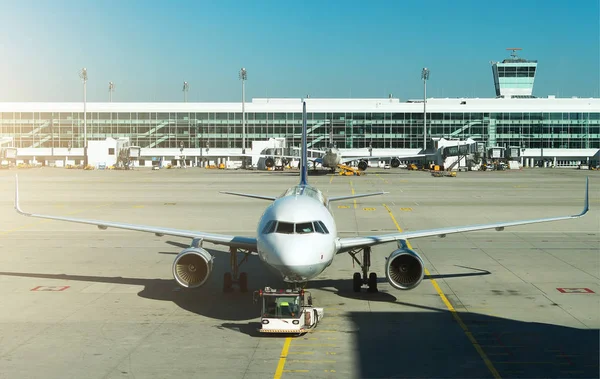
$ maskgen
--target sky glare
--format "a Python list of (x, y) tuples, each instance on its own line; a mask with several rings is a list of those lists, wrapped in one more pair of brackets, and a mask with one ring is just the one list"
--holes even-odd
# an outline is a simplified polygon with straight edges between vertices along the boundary
[(521, 47), (520, 57), (538, 60), (538, 69), (533, 92), (535, 96), (600, 97), (600, 0), (557, 1), (507, 0), (496, 2), (475, 0), (447, 1), (319, 1), (287, 2), (266, 0), (253, 2), (229, 1), (107, 1), (23, 0), (16, 2), (3, 2), (0, 14), (0, 80), (0, 102), (49, 101), (81, 101), (82, 87), (78, 72), (84, 66), (88, 71), (88, 101), (108, 101), (108, 81), (115, 82), (114, 102), (183, 101), (183, 81), (189, 82), (188, 102), (241, 101), (241, 87), (237, 74), (242, 66), (248, 70), (247, 99), (259, 97), (285, 97), (368, 98), (394, 96), (403, 100), (423, 97), (423, 87), (420, 75), (422, 67), (429, 67), (428, 97), (495, 97), (490, 61), (500, 61), (511, 54), (506, 48)]

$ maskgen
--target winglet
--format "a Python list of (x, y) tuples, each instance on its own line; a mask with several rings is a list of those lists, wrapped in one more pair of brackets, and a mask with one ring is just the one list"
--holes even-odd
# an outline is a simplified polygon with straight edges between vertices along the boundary
[(586, 177), (586, 186), (585, 195), (584, 206), (583, 210), (580, 214), (572, 216), (573, 217), (580, 217), (584, 215), (588, 212), (589, 208), (589, 177), (590, 176)]
[(18, 213), (22, 215), (28, 216), (31, 215), (27, 213), (22, 211), (20, 208), (19, 201), (19, 191), (18, 180), (18, 176), (19, 175), (15, 174), (15, 196), (14, 205), (15, 209)]

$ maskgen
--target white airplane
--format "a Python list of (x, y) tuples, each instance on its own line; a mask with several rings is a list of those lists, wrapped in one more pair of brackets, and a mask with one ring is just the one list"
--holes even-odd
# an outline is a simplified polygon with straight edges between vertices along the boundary
[(315, 163), (320, 163), (323, 167), (330, 168), (332, 172), (337, 168), (339, 164), (347, 164), (351, 162), (358, 162), (357, 166), (362, 172), (368, 168), (368, 161), (373, 160), (389, 160), (391, 167), (395, 168), (400, 166), (401, 160), (405, 160), (426, 157), (426, 154), (401, 155), (380, 155), (358, 156), (344, 156), (342, 152), (331, 142), (328, 147), (323, 151), (321, 150), (308, 149), (312, 152), (322, 153), (321, 157), (314, 159), (310, 159)]
[[(215, 234), (204, 232), (95, 220), (27, 213), (20, 208), (19, 202), (18, 179), (16, 177), (15, 208), (18, 213), (25, 216), (95, 225), (101, 229), (114, 228), (153, 233), (158, 236), (166, 235), (191, 238), (191, 245), (177, 255), (172, 266), (172, 272), (175, 279), (183, 288), (196, 288), (202, 286), (211, 275), (214, 257), (202, 247), (203, 242), (228, 246), (231, 254), (231, 272), (224, 273), (224, 290), (229, 291), (236, 282), (242, 292), (247, 291), (247, 273), (239, 273), (238, 253), (256, 254), (265, 265), (280, 275), (283, 280), (296, 286), (302, 285), (321, 274), (333, 261), (335, 256), (342, 253), (348, 253), (360, 264), (362, 271), (354, 273), (353, 282), (354, 291), (360, 292), (363, 285), (368, 285), (370, 292), (377, 292), (377, 275), (373, 272), (369, 273), (371, 258), (371, 246), (397, 241), (398, 248), (391, 252), (385, 264), (385, 275), (389, 283), (396, 289), (405, 290), (413, 289), (420, 284), (424, 276), (424, 262), (418, 254), (407, 247), (406, 239), (435, 236), (444, 237), (449, 234), (491, 229), (501, 231), (506, 227), (579, 218), (587, 213), (589, 208), (588, 193), (589, 179), (586, 179), (584, 207), (580, 214), (574, 215), (486, 224), (400, 232), (378, 235), (339, 238), (334, 218), (329, 207), (330, 202), (382, 194), (386, 192), (370, 193), (326, 198), (322, 192), (307, 183), (307, 145), (306, 102), (303, 107), (304, 116), (302, 136), (301, 170), (299, 184), (290, 188), (278, 197), (229, 192), (224, 193), (272, 201), (259, 220), (255, 237)], [(357, 255), (363, 252), (362, 263)]]

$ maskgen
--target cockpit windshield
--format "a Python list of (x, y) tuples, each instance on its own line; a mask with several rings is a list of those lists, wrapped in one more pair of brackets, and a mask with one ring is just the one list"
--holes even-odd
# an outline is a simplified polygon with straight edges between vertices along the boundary
[(278, 233), (289, 234), (293, 234), (294, 232), (294, 224), (292, 223), (282, 222), (278, 222), (276, 232)]
[(329, 234), (328, 229), (322, 221), (313, 221), (298, 223), (293, 223), (285, 222), (274, 220), (269, 220), (263, 229), (262, 233), (265, 234), (275, 233), (284, 234), (306, 234), (310, 233)]
[(305, 223), (299, 223), (295, 224), (296, 226), (295, 231), (296, 229), (296, 233), (301, 234), (310, 233), (314, 232), (313, 225), (313, 223), (311, 222), (307, 222)]

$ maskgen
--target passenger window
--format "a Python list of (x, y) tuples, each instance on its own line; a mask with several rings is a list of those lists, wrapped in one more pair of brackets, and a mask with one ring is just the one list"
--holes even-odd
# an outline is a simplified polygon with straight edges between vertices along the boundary
[(315, 232), (314, 231), (313, 228), (313, 223), (311, 222), (308, 222), (304, 223), (300, 223), (296, 224), (296, 233), (302, 234)]
[(277, 227), (277, 233), (292, 234), (294, 233), (294, 224), (292, 223), (282, 222), (278, 222)]

